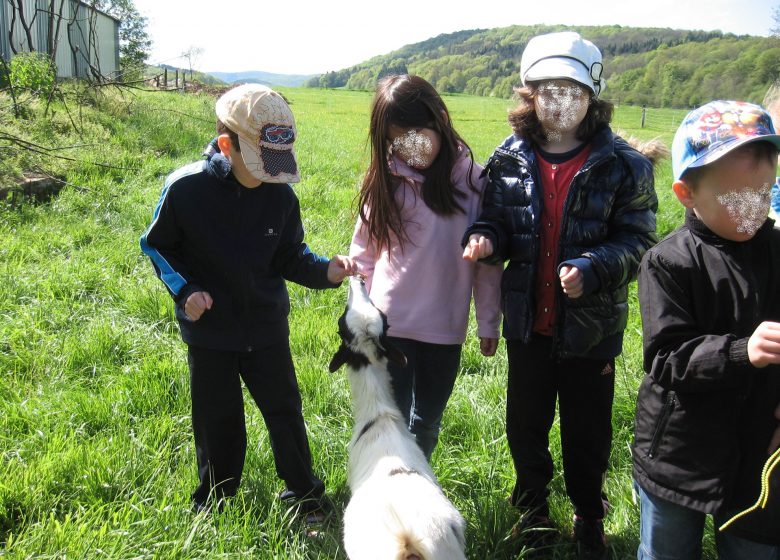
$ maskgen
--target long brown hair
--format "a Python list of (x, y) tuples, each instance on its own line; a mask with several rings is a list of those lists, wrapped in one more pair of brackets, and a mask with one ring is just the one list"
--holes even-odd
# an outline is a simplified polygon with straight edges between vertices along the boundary
[(477, 191), (471, 180), (473, 157), (467, 145), (454, 129), (446, 106), (432, 85), (418, 75), (390, 75), (378, 82), (372, 105), (369, 135), (371, 151), (371, 160), (358, 196), (359, 215), (368, 232), (369, 243), (374, 242), (380, 251), (391, 246), (391, 239), (394, 235), (402, 249), (408, 238), (401, 216), (401, 209), (396, 202), (394, 194), (401, 180), (391, 175), (388, 163), (390, 149), (389, 126), (430, 128), (440, 134), (441, 144), (439, 154), (428, 169), (418, 170), (425, 179), (421, 191), (423, 202), (436, 214), (447, 216), (464, 211), (458, 200), (467, 197), (452, 184), (451, 174), (460, 149), (466, 150), (471, 161), (469, 166), (468, 183), (470, 188)]
[[(548, 143), (548, 138), (536, 113), (535, 100), (538, 89), (536, 83), (530, 83), (526, 86), (514, 89), (518, 104), (509, 114), (508, 120), (516, 136), (531, 140), (538, 145), (544, 145)], [(601, 127), (610, 123), (613, 115), (614, 107), (611, 102), (597, 98), (590, 89), (584, 88), (590, 96), (589, 106), (586, 115), (576, 131), (576, 136), (579, 140), (590, 141)]]

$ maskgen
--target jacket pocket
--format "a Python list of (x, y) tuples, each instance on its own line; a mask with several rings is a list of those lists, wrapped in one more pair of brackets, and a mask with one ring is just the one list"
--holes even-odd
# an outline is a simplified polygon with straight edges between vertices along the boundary
[(648, 458), (653, 459), (665, 432), (670, 417), (676, 405), (676, 393), (673, 391), (669, 391), (666, 396), (658, 421), (656, 425), (647, 455)]

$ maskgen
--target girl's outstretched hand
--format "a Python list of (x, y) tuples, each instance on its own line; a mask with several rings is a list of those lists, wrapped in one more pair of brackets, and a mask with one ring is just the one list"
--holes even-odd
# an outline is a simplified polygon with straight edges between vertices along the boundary
[(498, 338), (490, 338), (480, 337), (480, 350), (482, 355), (488, 357), (495, 355), (497, 350), (498, 342)]
[(328, 282), (329, 281), (334, 284), (341, 283), (346, 277), (355, 275), (358, 271), (356, 262), (351, 257), (340, 255), (334, 255), (331, 259), (328, 266), (327, 273)]
[(476, 234), (474, 234), (469, 237), (469, 243), (465, 246), (463, 254), (463, 259), (473, 262), (492, 255), (494, 250), (490, 239), (484, 236)]

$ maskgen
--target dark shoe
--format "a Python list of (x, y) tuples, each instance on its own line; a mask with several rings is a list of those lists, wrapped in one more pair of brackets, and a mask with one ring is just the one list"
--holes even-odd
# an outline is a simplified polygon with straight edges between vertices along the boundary
[(511, 536), (513, 540), (523, 541), (527, 548), (537, 551), (544, 549), (548, 549), (556, 544), (559, 538), (560, 534), (558, 529), (550, 518), (544, 515), (525, 515), (512, 529)]
[(326, 522), (332, 510), (330, 503), (325, 496), (315, 498), (313, 497), (301, 499), (292, 491), (285, 489), (278, 496), (281, 501), (289, 504), (289, 508), (294, 508), (294, 515), (303, 525), (307, 536), (316, 537)]
[(192, 513), (210, 515), (214, 511), (221, 514), (224, 509), (226, 501), (225, 496), (216, 500), (216, 508), (215, 505), (215, 500), (210, 499), (203, 503), (192, 500)]
[(297, 499), (297, 495), (292, 491), (286, 488), (278, 494), (278, 500), (285, 502), (289, 501), (293, 501)]
[(573, 525), (574, 539), (577, 545), (579, 558), (590, 560), (599, 560), (606, 559), (608, 555), (607, 543), (603, 525), (603, 520), (599, 519), (591, 519), (575, 516)]

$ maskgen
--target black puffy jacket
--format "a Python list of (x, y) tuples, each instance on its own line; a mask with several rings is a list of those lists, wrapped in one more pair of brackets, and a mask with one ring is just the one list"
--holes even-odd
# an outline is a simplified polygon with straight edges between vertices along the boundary
[[(628, 314), (628, 285), (635, 276), (642, 256), (656, 241), (655, 214), (657, 207), (652, 163), (605, 126), (593, 137), (587, 161), (573, 179), (565, 202), (561, 227), (559, 254), (560, 264), (573, 263), (585, 274), (585, 294), (579, 298), (566, 298), (558, 286), (554, 350), (558, 357), (588, 357), (611, 358), (620, 353)], [(503, 337), (529, 341), (534, 319), (542, 189), (532, 143), (525, 139), (511, 136), (494, 152), (486, 165), (489, 180), (481, 218), (468, 229), (466, 237), (476, 232), (491, 238), (495, 251), (487, 262), (508, 262), (502, 280)]]

